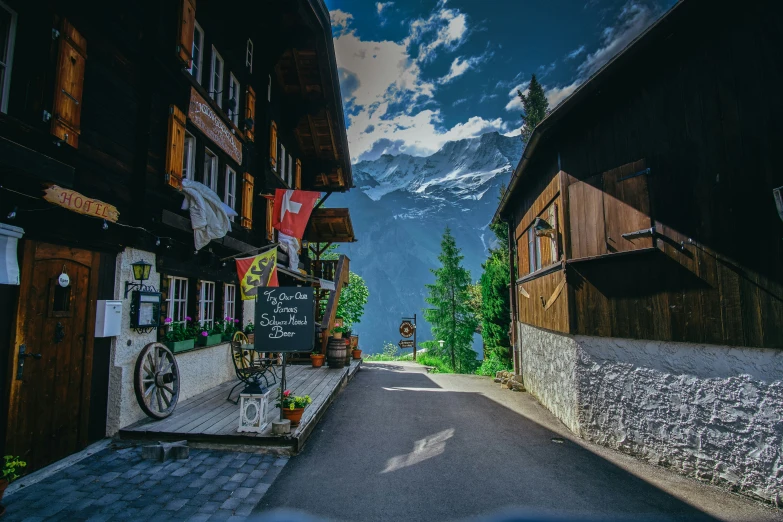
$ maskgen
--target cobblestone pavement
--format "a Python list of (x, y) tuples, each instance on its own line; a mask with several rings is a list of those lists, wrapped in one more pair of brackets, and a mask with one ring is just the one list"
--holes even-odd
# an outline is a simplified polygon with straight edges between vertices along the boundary
[(141, 445), (117, 443), (45, 479), (3, 499), (6, 511), (3, 521), (46, 521), (62, 520), (77, 521), (144, 520), (148, 522), (159, 520), (220, 521), (240, 521), (250, 514), (288, 461), (288, 457), (237, 452), (190, 448), (190, 457), (186, 460), (161, 462), (141, 459)]

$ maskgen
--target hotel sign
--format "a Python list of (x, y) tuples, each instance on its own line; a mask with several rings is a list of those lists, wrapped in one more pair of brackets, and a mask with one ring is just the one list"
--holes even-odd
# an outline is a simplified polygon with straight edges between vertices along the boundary
[(104, 219), (113, 222), (117, 222), (119, 215), (119, 211), (114, 206), (98, 200), (90, 198), (72, 190), (63, 188), (56, 185), (52, 185), (45, 190), (44, 199), (49, 202), (75, 212), (93, 217)]
[(242, 164), (242, 152), (241, 143), (217, 114), (212, 109), (208, 102), (192, 87), (191, 90), (191, 96), (188, 114), (188, 118), (210, 139), (222, 149), (238, 163)]

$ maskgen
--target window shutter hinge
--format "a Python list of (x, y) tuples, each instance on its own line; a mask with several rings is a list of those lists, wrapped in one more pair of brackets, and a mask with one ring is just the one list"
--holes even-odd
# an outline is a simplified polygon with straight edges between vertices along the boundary
[(52, 28), (52, 39), (55, 40), (60, 36), (60, 32), (55, 28)]

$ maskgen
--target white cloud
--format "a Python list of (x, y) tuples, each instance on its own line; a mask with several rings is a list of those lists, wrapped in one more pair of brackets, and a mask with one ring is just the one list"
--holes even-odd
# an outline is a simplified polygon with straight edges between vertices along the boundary
[(585, 49), (585, 45), (582, 45), (577, 48), (566, 54), (565, 58), (566, 60), (570, 60), (574, 59), (580, 55), (585, 52), (586, 48)]
[(480, 64), (491, 58), (494, 53), (484, 53), (482, 55), (465, 59), (458, 57), (454, 59), (447, 74), (438, 80), (438, 83), (445, 84), (460, 76), (472, 68), (476, 67)]
[(660, 13), (655, 12), (650, 7), (631, 0), (623, 8), (618, 18), (618, 23), (614, 26), (605, 27), (602, 36), (602, 46), (594, 52), (587, 55), (585, 59), (578, 69), (581, 75), (588, 76), (594, 73), (620, 51), (630, 43), (652, 23)]
[[(449, 72), (438, 81), (430, 81), (422, 78), (421, 66), (443, 51), (453, 51), (466, 40), (468, 32), (468, 19), (460, 10), (447, 8), (445, 1), (441, 0), (427, 18), (419, 18), (410, 23), (410, 33), (401, 41), (362, 41), (352, 26), (352, 15), (338, 10), (331, 12), (335, 36), (334, 40), (348, 122), (348, 138), (353, 162), (373, 154), (403, 152), (415, 155), (427, 155), (435, 152), (447, 141), (478, 136), (488, 131), (508, 131), (501, 118), (490, 120), (475, 116), (449, 127), (443, 125), (443, 117), (433, 98), (437, 85), (448, 83), (491, 57), (491, 51), (475, 57), (459, 57), (453, 60)], [(387, 8), (388, 3), (375, 8), (381, 16)], [(457, 100), (456, 105), (467, 100)]]
[(577, 80), (569, 85), (561, 87), (553, 87), (545, 90), (545, 95), (547, 99), (550, 109), (553, 109), (574, 92), (581, 84), (581, 80)]
[(393, 6), (394, 2), (392, 0), (388, 2), (376, 2), (376, 7), (377, 13), (380, 19), (380, 24), (385, 25), (388, 19), (383, 15), (384, 11)]
[(510, 99), (505, 108), (508, 112), (518, 112), (523, 110), (523, 106), (521, 101), (518, 95), (518, 91), (522, 91), (521, 92), (526, 95), (528, 93), (529, 81), (525, 81), (517, 85), (511, 89), (508, 93)]

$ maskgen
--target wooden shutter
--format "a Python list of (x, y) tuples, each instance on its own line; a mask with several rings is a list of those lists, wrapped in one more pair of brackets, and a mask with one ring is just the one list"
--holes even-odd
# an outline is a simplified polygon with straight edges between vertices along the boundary
[(253, 200), (254, 186), (254, 180), (252, 175), (248, 173), (244, 173), (242, 199), (241, 226), (248, 229), (252, 229)]
[(74, 147), (78, 147), (78, 142), (80, 131), (80, 119), (86, 58), (86, 39), (64, 18), (60, 35), (56, 75), (51, 133)]
[(192, 62), (192, 55), (195, 25), (195, 11), (196, 9), (195, 0), (180, 0), (180, 11), (177, 50), (179, 59), (190, 69)]
[(274, 206), (274, 201), (273, 197), (266, 197), (266, 236), (268, 241), (272, 242), (274, 239), (273, 214)]
[(650, 201), (647, 174), (644, 159), (634, 163), (630, 163), (603, 173), (604, 203), (603, 211), (606, 230), (606, 245), (608, 253), (629, 251), (654, 247), (653, 235), (627, 238), (622, 235), (651, 228), (653, 223), (650, 214)]
[(245, 119), (252, 119), (254, 123), (252, 127), (246, 127), (245, 133), (248, 140), (254, 141), (255, 115), (255, 111), (256, 97), (254, 91), (252, 87), (248, 85), (246, 91)]
[(184, 158), (185, 116), (183, 112), (177, 107), (171, 104), (169, 119), (167, 144), (165, 182), (170, 186), (180, 190), (182, 184), (182, 175)]
[(277, 169), (278, 146), (277, 139), (277, 128), (276, 124), (273, 120), (271, 123), (270, 136), (270, 149), (269, 151), (270, 165), (273, 170)]
[(298, 189), (297, 190), (301, 189), (301, 162), (298, 158), (295, 163), (294, 189)]

